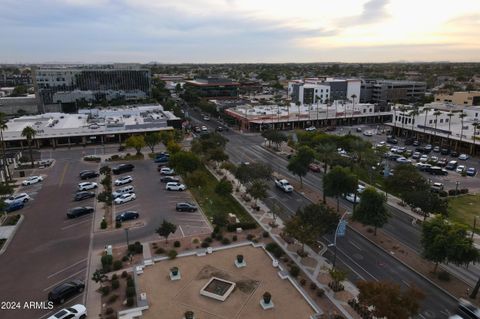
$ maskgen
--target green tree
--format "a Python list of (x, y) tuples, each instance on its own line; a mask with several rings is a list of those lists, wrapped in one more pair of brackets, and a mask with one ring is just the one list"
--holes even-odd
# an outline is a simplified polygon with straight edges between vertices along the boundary
[(325, 143), (321, 143), (321, 144), (317, 146), (316, 150), (318, 159), (324, 164), (324, 173), (325, 175), (328, 171), (328, 166), (332, 164), (338, 157), (337, 147), (333, 143), (329, 142)]
[(22, 130), (21, 135), (23, 137), (25, 137), (28, 143), (30, 156), (31, 164), (32, 169), (34, 166), (33, 152), (32, 143), (35, 138), (36, 134), (37, 133), (35, 129), (34, 130), (31, 126), (27, 126)]
[(311, 148), (307, 146), (301, 146), (298, 150), (296, 155), (295, 155), (290, 159), (288, 164), (287, 169), (300, 178), (301, 186), (303, 188), (303, 177), (308, 173), (309, 167), (308, 169), (309, 164), (313, 162), (315, 156), (315, 152)]
[(205, 185), (209, 177), (205, 171), (203, 170), (197, 169), (185, 177), (185, 181), (188, 187), (201, 187)]
[(255, 180), (263, 180), (265, 181), (271, 178), (272, 172), (272, 168), (268, 164), (262, 163), (250, 163), (249, 165), (243, 164), (239, 165), (235, 173), (235, 176), (240, 183), (245, 184), (251, 183)]
[(378, 227), (382, 227), (388, 220), (389, 214), (385, 207), (385, 202), (386, 200), (384, 195), (378, 192), (372, 187), (367, 187), (361, 195), (361, 200), (356, 208), (353, 213), (353, 219), (360, 221), (364, 225), (374, 226), (374, 235), (376, 235)]
[(339, 219), (338, 215), (331, 209), (327, 206), (323, 204), (311, 204), (301, 208), (286, 222), (284, 230), (286, 234), (295, 238), (302, 244), (302, 252), (304, 249), (304, 245), (311, 245), (315, 243), (318, 238), (334, 230), (335, 229)]
[(404, 199), (406, 203), (412, 207), (420, 208), (425, 215), (423, 216), (426, 218), (428, 214), (441, 214), (447, 217), (448, 213), (448, 199), (441, 199), (437, 194), (432, 192), (429, 190), (422, 190), (418, 191), (411, 192), (404, 194)]
[(10, 180), (11, 180), (11, 177), (8, 168), (8, 164), (6, 158), (6, 153), (4, 140), (3, 136), (3, 132), (8, 129), (7, 122), (4, 112), (0, 112), (0, 140), (2, 152), (2, 160), (4, 164), (3, 166), (5, 181)]
[(420, 174), (416, 168), (411, 165), (400, 165), (396, 167), (396, 171), (394, 176), (390, 176), (386, 179), (385, 184), (388, 191), (399, 195), (403, 199), (407, 193), (418, 192), (422, 191), (429, 190), (429, 185), (425, 178)]
[(178, 173), (183, 174), (187, 174), (192, 172), (196, 170), (201, 167), (201, 162), (199, 158), (194, 153), (186, 151), (180, 151), (170, 156), (169, 163)]
[(374, 315), (379, 318), (386, 317), (384, 318), (407, 319), (414, 317), (418, 314), (420, 307), (420, 303), (425, 297), (424, 293), (414, 287), (409, 287), (404, 291), (401, 290), (400, 285), (388, 282), (380, 281), (360, 281), (356, 283), (360, 293), (358, 297), (360, 304), (367, 306), (374, 305)]
[(226, 196), (232, 193), (233, 187), (230, 181), (228, 180), (224, 177), (219, 181), (215, 187), (215, 192), (221, 196)]
[(12, 92), (11, 96), (14, 97), (22, 96), (27, 94), (27, 87), (24, 85), (18, 85), (20, 86), (16, 86)]
[(255, 206), (257, 206), (257, 202), (258, 200), (262, 200), (267, 197), (267, 193), (268, 187), (264, 181), (260, 180), (254, 180), (247, 188), (247, 193), (251, 195), (255, 200)]
[(181, 151), (182, 148), (180, 144), (177, 143), (173, 140), (169, 140), (166, 146), (169, 153), (174, 154), (180, 151)]
[(166, 243), (168, 243), (168, 238), (170, 235), (171, 234), (175, 233), (177, 229), (177, 227), (175, 224), (171, 223), (164, 219), (162, 223), (158, 229), (156, 230), (157, 234), (158, 234), (166, 239)]
[(355, 192), (357, 188), (357, 183), (355, 175), (353, 175), (349, 169), (337, 166), (336, 166), (328, 173), (324, 176), (323, 181), (323, 190), (325, 195), (328, 196), (335, 197), (337, 201), (337, 213), (339, 210), (339, 199), (341, 195)]
[(146, 146), (145, 140), (143, 135), (131, 135), (125, 142), (125, 144), (127, 148), (133, 148), (136, 150), (136, 154), (139, 155), (141, 154), (141, 149)]
[(155, 146), (159, 144), (161, 140), (160, 138), (160, 134), (157, 132), (153, 132), (151, 133), (147, 133), (144, 138), (145, 144), (151, 149), (151, 153), (154, 153), (154, 150)]

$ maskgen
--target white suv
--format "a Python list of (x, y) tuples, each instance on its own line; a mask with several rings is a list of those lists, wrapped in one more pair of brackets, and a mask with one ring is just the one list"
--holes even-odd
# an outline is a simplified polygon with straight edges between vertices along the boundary
[(126, 176), (122, 177), (114, 181), (115, 186), (118, 186), (123, 185), (129, 183), (133, 181), (133, 178), (130, 176)]
[(83, 182), (78, 184), (78, 189), (79, 191), (83, 191), (97, 188), (98, 186), (98, 184), (93, 182)]
[(86, 318), (87, 314), (87, 311), (85, 306), (80, 304), (76, 304), (68, 308), (65, 308), (57, 312), (53, 315), (47, 318), (48, 319), (81, 319)]
[(176, 182), (170, 182), (166, 184), (166, 190), (180, 191), (184, 191), (186, 188), (187, 187), (183, 184)]
[(43, 181), (43, 178), (40, 176), (31, 176), (22, 182), (23, 187), (24, 186), (35, 184)]
[(25, 203), (29, 201), (31, 199), (27, 193), (18, 193), (20, 194), (13, 195), (4, 201), (4, 203), (8, 205), (17, 202), (21, 202)]
[(135, 193), (127, 193), (118, 197), (114, 200), (115, 204), (120, 204), (135, 200), (136, 198), (136, 197)]

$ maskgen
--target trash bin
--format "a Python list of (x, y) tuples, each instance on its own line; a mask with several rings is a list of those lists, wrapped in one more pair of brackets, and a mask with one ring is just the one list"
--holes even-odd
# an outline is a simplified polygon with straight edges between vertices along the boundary
[(25, 177), (25, 171), (19, 171), (20, 178), (21, 177)]

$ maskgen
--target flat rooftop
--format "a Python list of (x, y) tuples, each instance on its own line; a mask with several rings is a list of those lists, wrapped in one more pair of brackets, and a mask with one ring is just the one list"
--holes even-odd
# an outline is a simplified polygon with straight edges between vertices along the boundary
[(168, 129), (167, 120), (174, 120), (178, 118), (168, 111), (164, 111), (162, 105), (156, 104), (134, 107), (127, 106), (104, 109), (81, 109), (78, 114), (62, 113), (48, 113), (28, 116), (24, 116), (12, 119), (7, 122), (8, 129), (3, 132), (4, 140), (15, 140), (22, 139), (21, 134), (22, 130), (27, 126), (34, 128), (37, 132), (36, 138), (48, 138), (74, 136), (84, 136), (133, 132), (154, 131), (163, 128)]
[[(244, 247), (230, 248), (214, 252), (210, 255), (202, 256), (177, 257), (176, 259), (161, 261), (144, 269), (144, 272), (137, 277), (137, 287), (138, 293), (146, 293), (149, 305), (149, 309), (143, 312), (142, 319), (157, 319), (161, 313), (161, 319), (176, 319), (183, 318), (183, 314), (189, 310), (194, 312), (196, 318), (207, 319), (289, 319), (296, 318), (307, 319), (316, 313), (299, 291), (287, 280), (281, 279), (278, 274), (279, 269), (272, 266), (272, 260), (262, 248), (255, 248), (249, 245)], [(200, 290), (213, 276), (237, 283), (236, 287), (224, 302), (200, 295)], [(263, 310), (260, 303), (263, 294), (266, 290), (272, 294), (273, 309)], [(178, 267), (181, 275), (181, 280), (171, 281), (169, 275), (170, 267)], [(233, 264), (237, 254), (242, 254), (248, 266), (239, 269)]]

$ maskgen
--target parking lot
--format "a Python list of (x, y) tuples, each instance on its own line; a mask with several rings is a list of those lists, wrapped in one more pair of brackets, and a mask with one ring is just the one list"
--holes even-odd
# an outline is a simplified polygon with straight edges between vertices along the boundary
[(195, 212), (176, 212), (175, 207), (178, 202), (185, 202), (196, 203), (188, 191), (167, 191), (165, 188), (166, 184), (160, 181), (161, 176), (157, 169), (157, 165), (150, 160), (132, 162), (136, 168), (131, 172), (118, 175), (113, 175), (113, 181), (119, 177), (129, 175), (133, 177), (133, 182), (122, 186), (114, 187), (114, 190), (128, 185), (132, 185), (136, 196), (135, 200), (122, 204), (114, 205), (114, 216), (125, 211), (137, 211), (140, 215), (138, 219), (122, 223), (122, 226), (132, 228), (130, 231), (134, 237), (136, 232), (147, 235), (146, 231), (150, 231), (150, 239), (158, 239), (158, 235), (155, 234), (155, 230), (161, 223), (165, 219), (177, 225), (177, 233), (171, 237), (183, 237), (196, 235), (211, 232), (211, 227), (202, 213), (200, 209)]

